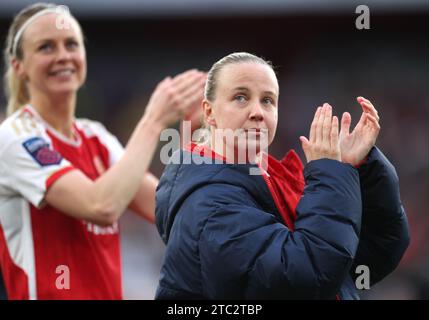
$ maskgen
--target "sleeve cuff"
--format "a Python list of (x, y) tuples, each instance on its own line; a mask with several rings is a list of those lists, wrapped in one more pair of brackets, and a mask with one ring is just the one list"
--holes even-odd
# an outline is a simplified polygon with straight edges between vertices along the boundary
[(72, 166), (67, 166), (57, 171), (50, 176), (46, 181), (46, 190), (48, 190), (56, 180), (62, 176), (70, 171), (75, 170), (76, 168)]
[(359, 169), (362, 165), (366, 163), (369, 157), (369, 153), (367, 156), (363, 158), (360, 162), (355, 165), (354, 164), (354, 168)]

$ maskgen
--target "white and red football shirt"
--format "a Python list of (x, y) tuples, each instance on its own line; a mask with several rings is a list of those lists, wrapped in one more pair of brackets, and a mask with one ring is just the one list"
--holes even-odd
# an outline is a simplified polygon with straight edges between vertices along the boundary
[(71, 170), (80, 170), (90, 179), (95, 180), (103, 170), (108, 168), (122, 156), (123, 148), (117, 139), (99, 123), (84, 119), (75, 119), (73, 127), (75, 139), (71, 140), (63, 136), (48, 125), (30, 105), (8, 117), (0, 126), (0, 265), (9, 299), (121, 299), (122, 295), (120, 250), (118, 224), (107, 227), (103, 227), (73, 218), (44, 203), (43, 199), (47, 190), (57, 179)]

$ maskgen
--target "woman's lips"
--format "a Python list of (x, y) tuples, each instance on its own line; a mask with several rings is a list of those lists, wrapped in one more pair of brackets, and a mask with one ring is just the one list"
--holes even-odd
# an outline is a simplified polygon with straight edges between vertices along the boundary
[(61, 69), (49, 73), (49, 76), (62, 79), (69, 79), (74, 73), (75, 75), (75, 70), (71, 69)]
[(251, 128), (249, 129), (244, 129), (244, 132), (248, 133), (257, 134), (264, 134), (268, 132), (268, 130), (263, 128)]

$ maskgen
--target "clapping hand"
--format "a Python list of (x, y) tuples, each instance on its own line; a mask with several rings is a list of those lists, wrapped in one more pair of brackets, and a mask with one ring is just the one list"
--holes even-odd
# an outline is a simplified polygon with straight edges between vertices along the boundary
[(362, 162), (366, 157), (373, 146), (374, 146), (380, 130), (379, 119), (378, 112), (370, 101), (362, 97), (358, 97), (357, 100), (361, 106), (363, 111), (360, 119), (353, 131), (350, 134), (351, 117), (348, 112), (343, 113), (339, 138), (341, 153), (341, 158), (344, 163), (348, 163), (355, 166)]
[(167, 127), (173, 124), (177, 121), (184, 118), (199, 107), (203, 98), (205, 79), (206, 81), (206, 73), (192, 69), (178, 75), (173, 78), (169, 77), (160, 82), (153, 93), (145, 110), (145, 117), (154, 123), (158, 124), (163, 128)]
[(309, 139), (303, 136), (300, 137), (304, 153), (308, 162), (319, 159), (326, 158), (340, 161), (341, 159), (339, 143), (338, 125), (338, 118), (335, 116), (332, 117), (332, 108), (327, 102), (324, 105), (317, 108), (310, 130)]

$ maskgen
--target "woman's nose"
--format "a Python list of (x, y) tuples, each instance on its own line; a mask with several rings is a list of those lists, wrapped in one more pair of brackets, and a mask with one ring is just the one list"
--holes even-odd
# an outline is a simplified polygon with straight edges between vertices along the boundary
[(249, 118), (254, 121), (262, 121), (264, 118), (263, 113), (263, 109), (260, 103), (258, 102), (256, 102), (252, 104), (252, 107)]
[(71, 56), (71, 54), (67, 49), (65, 46), (62, 45), (58, 47), (57, 56), (57, 62), (60, 62), (70, 60)]

